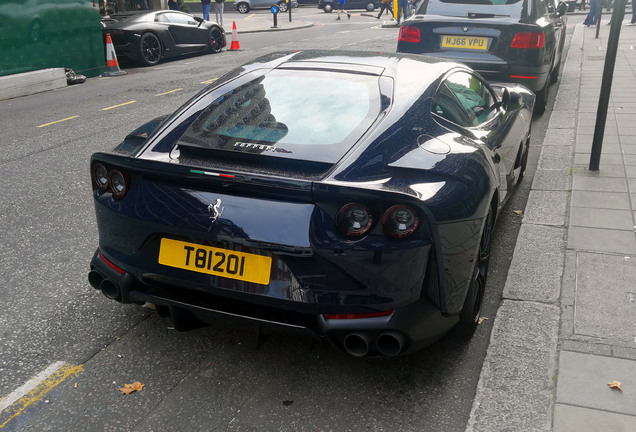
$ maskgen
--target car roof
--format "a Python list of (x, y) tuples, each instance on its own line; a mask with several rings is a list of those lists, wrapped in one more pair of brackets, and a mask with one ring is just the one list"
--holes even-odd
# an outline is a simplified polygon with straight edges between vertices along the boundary
[[(272, 68), (297, 68), (335, 70), (351, 73), (362, 73), (392, 77), (400, 87), (416, 87), (421, 90), (429, 87), (443, 76), (450, 70), (457, 68), (468, 69), (465, 65), (447, 60), (415, 54), (362, 51), (332, 50), (307, 50), (303, 51), (274, 53), (274, 56), (279, 55), (279, 59), (272, 62)], [(250, 64), (262, 63), (263, 56)]]

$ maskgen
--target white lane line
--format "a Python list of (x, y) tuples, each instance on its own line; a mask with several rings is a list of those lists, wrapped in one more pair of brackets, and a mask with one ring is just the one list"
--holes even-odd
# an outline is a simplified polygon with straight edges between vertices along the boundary
[(59, 361), (52, 364), (44, 370), (8, 395), (0, 400), (0, 412), (4, 411), (4, 410), (36, 388), (41, 383), (66, 364), (64, 361)]

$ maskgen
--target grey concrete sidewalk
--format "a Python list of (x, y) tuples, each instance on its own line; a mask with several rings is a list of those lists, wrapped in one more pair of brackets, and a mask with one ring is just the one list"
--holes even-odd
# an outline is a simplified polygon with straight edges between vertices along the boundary
[[(489, 348), (466, 431), (636, 432), (636, 239), (634, 235), (636, 212), (636, 27), (622, 27), (604, 138), (600, 169), (597, 173), (588, 170), (608, 37), (611, 26), (602, 25), (599, 39), (595, 38), (596, 29), (576, 25), (555, 105), (547, 131), (505, 288), (503, 301), (495, 320)], [(607, 387), (612, 381), (622, 382), (623, 392)]]

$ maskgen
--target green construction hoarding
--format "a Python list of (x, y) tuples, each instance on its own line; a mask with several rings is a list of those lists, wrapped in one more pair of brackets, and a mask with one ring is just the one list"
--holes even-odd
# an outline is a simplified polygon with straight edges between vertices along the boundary
[(64, 67), (89, 77), (98, 75), (105, 70), (105, 54), (101, 28), (99, 7), (90, 0), (0, 0), (0, 76), (3, 76), (42, 69)]

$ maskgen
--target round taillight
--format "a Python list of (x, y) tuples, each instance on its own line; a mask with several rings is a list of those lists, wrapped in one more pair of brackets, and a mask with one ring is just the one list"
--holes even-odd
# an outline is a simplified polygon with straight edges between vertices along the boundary
[(110, 189), (113, 195), (113, 197), (121, 199), (126, 194), (128, 185), (126, 176), (120, 171), (116, 169), (110, 170), (109, 181)]
[(363, 235), (368, 232), (372, 225), (373, 221), (373, 217), (369, 209), (364, 205), (357, 203), (349, 203), (342, 207), (338, 212), (336, 216), (336, 225), (339, 231), (345, 235), (356, 237)]
[(108, 171), (104, 165), (100, 163), (96, 163), (93, 167), (92, 172), (93, 181), (98, 188), (103, 191), (108, 187)]
[(404, 205), (395, 205), (388, 209), (383, 216), (383, 225), (385, 233), (390, 236), (398, 238), (403, 238), (412, 234), (419, 227), (419, 220), (416, 213), (411, 207)]

